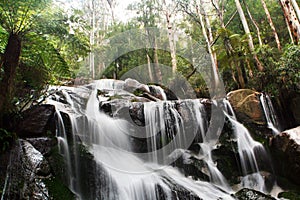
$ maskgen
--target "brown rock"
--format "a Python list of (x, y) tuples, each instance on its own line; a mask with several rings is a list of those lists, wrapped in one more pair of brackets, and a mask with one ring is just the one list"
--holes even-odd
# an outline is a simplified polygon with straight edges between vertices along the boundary
[(261, 106), (259, 98), (260, 93), (249, 89), (239, 89), (241, 90), (236, 90), (231, 92), (227, 94), (227, 97), (236, 113), (238, 118), (246, 118), (251, 121), (259, 124), (263, 124), (264, 122), (264, 115)]

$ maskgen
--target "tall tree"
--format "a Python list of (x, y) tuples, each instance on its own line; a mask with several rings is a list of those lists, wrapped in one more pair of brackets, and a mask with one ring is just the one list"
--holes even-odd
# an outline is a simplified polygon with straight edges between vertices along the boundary
[(162, 5), (164, 14), (166, 18), (167, 27), (169, 43), (171, 57), (172, 59), (171, 64), (172, 62), (172, 72), (175, 73), (177, 68), (176, 51), (176, 44), (174, 36), (174, 26), (172, 22), (173, 19), (176, 12), (177, 7), (177, 3), (175, 6), (171, 6), (170, 4), (167, 4), (166, 0), (162, 0)]
[(263, 71), (263, 67), (258, 58), (255, 52), (255, 49), (252, 36), (245, 16), (241, 5), (239, 0), (235, 0), (236, 7), (240, 17), (240, 19), (242, 23), (245, 33), (248, 37), (248, 42), (249, 48), (251, 52), (256, 63), (257, 68), (259, 71)]
[[(295, 9), (296, 7), (297, 11), (299, 9), (296, 2), (291, 0), (279, 0), (279, 2), (282, 8), (285, 18), (292, 33), (294, 39), (296, 43), (298, 43), (300, 38), (300, 24), (299, 20), (295, 11)], [(295, 8), (293, 7), (293, 3), (295, 6)]]
[(281, 46), (279, 38), (275, 27), (272, 19), (268, 8), (265, 2), (265, 0), (261, 0), (261, 2), (263, 6), (264, 11), (266, 15), (271, 28), (273, 32), (274, 37), (277, 45), (278, 50), (281, 50)]
[(48, 5), (49, 1), (45, 0), (16, 0), (18, 1), (0, 0), (0, 14), (1, 24), (3, 27), (9, 34), (8, 41), (3, 55), (0, 64), (0, 68), (3, 68), (4, 73), (0, 85), (0, 121), (2, 122), (3, 115), (7, 114), (12, 108), (12, 100), (14, 96), (15, 88), (15, 79), (21, 53), (21, 48), (24, 35), (30, 31), (34, 25), (35, 20), (37, 19), (39, 15)]

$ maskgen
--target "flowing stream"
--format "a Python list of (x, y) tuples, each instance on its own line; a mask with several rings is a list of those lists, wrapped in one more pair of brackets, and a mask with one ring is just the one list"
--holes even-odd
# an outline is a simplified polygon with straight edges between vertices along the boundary
[[(79, 154), (70, 152), (70, 148), (78, 149), (78, 140), (85, 146), (99, 167), (94, 170), (95, 174), (100, 174), (98, 182), (105, 182), (105, 186), (96, 183), (94, 189), (103, 191), (94, 199), (144, 200), (165, 199), (181, 199), (180, 195), (184, 194), (187, 200), (196, 197), (204, 199), (235, 199), (230, 195), (234, 192), (212, 157), (212, 151), (217, 148), (218, 139), (206, 136), (209, 122), (204, 106), (199, 100), (183, 100), (178, 102), (166, 101), (166, 94), (161, 94), (163, 101), (143, 103), (143, 109), (145, 126), (132, 131), (132, 123), (128, 120), (110, 116), (100, 110), (101, 103), (109, 98), (99, 96), (99, 90), (108, 90), (110, 94), (126, 93), (124, 89), (124, 85), (121, 81), (105, 80), (99, 80), (92, 84), (72, 89), (62, 88), (60, 95), (54, 95), (46, 101), (56, 106), (57, 114), (57, 135), (60, 151), (66, 160), (70, 189), (81, 199), (86, 199), (82, 187), (79, 165)], [(243, 176), (241, 183), (242, 187), (248, 187), (265, 192), (264, 179), (260, 173), (256, 160), (256, 152), (265, 150), (261, 144), (253, 140), (246, 128), (236, 120), (234, 113), (230, 104), (224, 99), (224, 114), (232, 124), (235, 140), (236, 138)], [(176, 150), (187, 151), (187, 144), (190, 144), (189, 134), (194, 137), (198, 134), (199, 153), (193, 156), (203, 160), (207, 165), (209, 181), (194, 180), (181, 173), (179, 169), (170, 165), (174, 160), (171, 154)], [(142, 146), (146, 146), (143, 152), (134, 152), (133, 140), (136, 136), (140, 140), (146, 139)], [(62, 113), (68, 114), (71, 127), (71, 136), (68, 136), (66, 124)], [(155, 86), (157, 92), (163, 93), (163, 90)], [(64, 103), (59, 102), (61, 98), (65, 99)], [(182, 112), (177, 112), (179, 106)]]

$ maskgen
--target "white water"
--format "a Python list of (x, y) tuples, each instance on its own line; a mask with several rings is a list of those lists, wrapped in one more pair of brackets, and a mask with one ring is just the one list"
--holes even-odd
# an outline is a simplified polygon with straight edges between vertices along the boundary
[(278, 134), (280, 133), (279, 128), (277, 117), (275, 113), (274, 108), (272, 104), (271, 100), (269, 96), (263, 93), (262, 93), (260, 97), (260, 101), (263, 109), (267, 124), (268, 128), (270, 128), (272, 130), (274, 134)]
[[(253, 140), (249, 132), (245, 126), (237, 121), (233, 110), (230, 104), (227, 100), (223, 100), (227, 109), (228, 110), (224, 112), (226, 117), (229, 119), (232, 125), (235, 136), (237, 142), (238, 150), (242, 172), (244, 176), (241, 182), (243, 188), (244, 187), (251, 188), (255, 189), (259, 191), (266, 192), (265, 184), (264, 179), (260, 173), (258, 165), (256, 159), (255, 151), (261, 152), (264, 156), (266, 154), (264, 148), (262, 144)], [(232, 113), (230, 114), (227, 113)]]
[[(57, 102), (49, 101), (47, 102), (56, 105), (57, 113), (63, 111), (69, 114), (73, 132), (73, 144), (76, 144), (75, 135), (87, 146), (89, 151), (93, 154), (95, 161), (103, 167), (100, 169), (106, 171), (108, 181), (107, 185), (110, 193), (106, 199), (135, 200), (139, 200), (158, 199), (157, 186), (159, 185), (162, 189), (166, 199), (174, 198), (174, 192), (171, 185), (177, 185), (182, 187), (191, 193), (205, 199), (234, 199), (228, 194), (232, 191), (224, 177), (213, 160), (211, 153), (216, 144), (216, 140), (205, 135), (208, 123), (204, 107), (198, 100), (191, 100), (183, 101), (182, 105), (186, 106), (189, 110), (188, 115), (195, 132), (200, 132), (203, 141), (198, 145), (202, 148), (197, 156), (205, 161), (207, 165), (211, 182), (195, 181), (181, 174), (177, 169), (170, 166), (164, 165), (164, 161), (172, 154), (171, 150), (184, 148), (189, 134), (195, 135), (195, 133), (186, 132), (184, 128), (184, 120), (175, 108), (174, 102), (165, 101), (144, 103), (145, 126), (144, 133), (147, 138), (153, 138), (147, 142), (148, 151), (153, 153), (148, 153), (146, 158), (142, 155), (132, 152), (130, 136), (132, 135), (129, 128), (129, 122), (125, 120), (112, 118), (98, 110), (99, 106), (98, 89), (123, 90), (123, 83), (119, 82), (116, 83), (112, 80), (102, 80), (90, 85), (94, 88), (91, 92), (86, 89), (79, 88), (82, 97), (88, 96), (86, 105), (84, 106), (78, 103), (79, 101), (76, 96), (71, 95), (67, 92), (62, 92), (68, 102), (69, 106)], [(261, 144), (254, 141), (247, 130), (240, 123), (236, 121), (233, 111), (229, 103), (227, 106), (229, 110), (227, 116), (235, 129), (242, 169), (245, 176), (241, 181), (243, 186), (257, 189), (264, 192), (264, 180), (259, 172), (255, 158), (254, 149), (261, 148)], [(78, 182), (77, 171), (77, 167), (78, 160), (71, 160), (70, 158), (67, 139), (63, 124), (62, 117), (58, 114), (60, 123), (58, 137), (62, 152), (64, 152), (70, 176)], [(70, 187), (73, 191), (78, 193), (78, 197), (81, 198), (80, 191), (74, 184), (75, 181), (70, 181)], [(159, 132), (161, 140), (156, 140), (155, 137)], [(160, 148), (165, 145), (170, 147), (166, 148)], [(173, 140), (170, 144), (168, 140)]]

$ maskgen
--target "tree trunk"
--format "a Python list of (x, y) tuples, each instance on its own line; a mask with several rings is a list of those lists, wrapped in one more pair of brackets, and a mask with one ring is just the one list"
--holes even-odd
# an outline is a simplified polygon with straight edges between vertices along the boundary
[(156, 83), (162, 84), (162, 74), (160, 66), (159, 65), (158, 54), (157, 50), (158, 52), (157, 42), (155, 36), (154, 37), (154, 46), (153, 50), (154, 56), (153, 54), (154, 58), (155, 73), (156, 77)]
[(172, 24), (170, 22), (170, 16), (169, 12), (166, 11), (167, 24), (168, 34), (169, 43), (170, 49), (171, 59), (172, 67), (172, 71), (174, 75), (177, 69), (177, 64), (176, 53), (176, 49), (175, 44), (176, 46), (174, 39), (174, 32), (172, 26)]
[(238, 12), (245, 32), (248, 37), (248, 42), (249, 48), (252, 54), (257, 66), (257, 68), (259, 71), (263, 71), (263, 67), (260, 62), (255, 52), (255, 50), (252, 37), (250, 31), (249, 27), (244, 14), (243, 10), (239, 1), (240, 0), (235, 0), (236, 5), (237, 9)]
[(211, 74), (212, 75), (211, 80), (212, 78), (211, 86), (210, 86), (213, 92), (216, 89), (219, 84), (219, 78), (217, 72), (217, 64), (211, 48), (211, 45), (208, 34), (207, 33), (206, 28), (204, 23), (202, 14), (201, 14), (199, 9), (200, 7), (200, 5), (196, 4), (196, 9), (201, 25), (203, 35), (206, 41), (207, 46), (210, 57), (212, 63), (212, 67)]
[(248, 15), (251, 20), (257, 31), (257, 35), (260, 47), (261, 46), (262, 46), (261, 32), (260, 31), (259, 27), (257, 23), (252, 16), (252, 15), (247, 4), (246, 4), (245, 0), (244, 0), (244, 4), (246, 8), (247, 12)]
[(266, 4), (264, 0), (261, 0), (261, 2), (262, 4), (266, 15), (271, 28), (273, 32), (273, 36), (274, 35), (277, 46), (278, 49), (281, 50), (281, 46), (280, 42), (276, 29), (274, 25), (270, 14)]
[(171, 21), (171, 19), (172, 13), (170, 13), (167, 5), (165, 0), (163, 0), (163, 7), (164, 13), (166, 17), (167, 27), (168, 36), (170, 51), (172, 67), (172, 71), (174, 75), (177, 69), (176, 49), (176, 44), (174, 40), (174, 32), (173, 27)]
[[(3, 67), (4, 73), (0, 86), (1, 91), (0, 94), (0, 123), (4, 122), (3, 121), (3, 116), (4, 116), (10, 112), (12, 108), (12, 100), (14, 96), (15, 88), (15, 79), (21, 51), (21, 40), (18, 34), (10, 33), (7, 45), (6, 46), (4, 54), (1, 61), (1, 67)], [(1, 124), (0, 124), (1, 127), (3, 125)]]
[[(234, 73), (232, 73), (233, 80), (239, 85), (239, 88), (243, 88), (245, 87), (245, 83), (244, 78), (242, 75), (242, 73), (241, 66), (238, 64), (242, 62), (237, 60), (234, 54), (235, 54), (232, 46), (228, 35), (226, 33), (226, 35), (223, 40), (226, 53), (229, 60), (231, 60), (229, 63), (231, 69), (237, 68), (236, 69), (238, 77), (238, 81), (235, 77)], [(218, 1), (213, 1), (213, 5), (215, 8), (217, 12), (220, 22), (222, 29), (226, 30), (226, 27), (224, 23), (223, 16), (223, 11), (220, 10), (219, 3)], [(229, 59), (232, 58), (234, 59)]]
[(300, 19), (300, 10), (298, 5), (296, 1), (297, 0), (291, 0), (291, 2), (296, 13), (298, 18), (299, 21)]
[[(298, 19), (294, 8), (291, 2), (291, 0), (279, 0), (279, 2), (281, 6), (285, 17), (287, 21), (293, 36), (295, 42), (298, 43), (300, 36), (300, 24)], [(293, 3), (297, 4), (296, 2)]]

